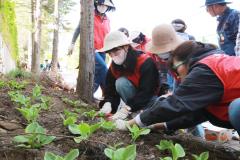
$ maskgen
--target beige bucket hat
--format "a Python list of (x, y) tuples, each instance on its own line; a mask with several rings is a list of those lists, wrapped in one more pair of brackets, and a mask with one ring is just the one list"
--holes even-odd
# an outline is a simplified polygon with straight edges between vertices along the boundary
[(152, 39), (146, 46), (146, 50), (154, 54), (159, 54), (167, 52), (174, 50), (177, 46), (184, 42), (184, 40), (180, 38), (181, 37), (177, 35), (172, 25), (168, 24), (162, 24), (155, 27), (152, 32)]
[(122, 32), (118, 31), (113, 31), (106, 35), (106, 37), (104, 39), (104, 46), (103, 48), (98, 51), (100, 52), (106, 52), (114, 48), (130, 44), (130, 42), (126, 35)]

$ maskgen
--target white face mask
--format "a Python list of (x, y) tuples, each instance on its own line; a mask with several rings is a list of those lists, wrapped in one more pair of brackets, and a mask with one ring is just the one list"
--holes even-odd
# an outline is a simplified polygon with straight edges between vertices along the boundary
[(107, 11), (108, 7), (105, 5), (98, 5), (97, 8), (98, 12), (102, 14), (103, 14)]
[(121, 49), (115, 52), (119, 52), (114, 54), (117, 54), (117, 56), (113, 56), (112, 59), (114, 63), (118, 65), (122, 65), (126, 58), (127, 54), (125, 50), (123, 49)]

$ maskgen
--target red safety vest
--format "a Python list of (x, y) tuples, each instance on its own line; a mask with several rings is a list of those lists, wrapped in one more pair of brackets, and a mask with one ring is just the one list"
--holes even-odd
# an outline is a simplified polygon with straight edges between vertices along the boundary
[(229, 56), (222, 54), (214, 54), (200, 60), (200, 63), (202, 63), (206, 65), (211, 68), (211, 69), (221, 81), (224, 87), (224, 93), (222, 99), (219, 103), (210, 105), (207, 109), (208, 112), (215, 116), (219, 119), (225, 121), (229, 121), (228, 110), (229, 104), (235, 99), (240, 97), (240, 57)]
[(107, 33), (108, 34), (110, 31), (110, 22), (108, 18), (106, 16), (103, 18), (97, 14), (95, 12), (94, 21), (94, 45), (95, 49), (99, 50), (99, 49), (103, 48), (104, 39)]
[(149, 58), (150, 58), (149, 56), (145, 54), (142, 54), (138, 56), (136, 66), (134, 72), (135, 73), (122, 72), (115, 70), (114, 67), (113, 68), (111, 64), (110, 68), (112, 73), (115, 78), (115, 79), (119, 79), (118, 78), (123, 76), (125, 77), (133, 83), (135, 87), (138, 87), (139, 85), (140, 77), (141, 77), (140, 73), (140, 69), (143, 63)]

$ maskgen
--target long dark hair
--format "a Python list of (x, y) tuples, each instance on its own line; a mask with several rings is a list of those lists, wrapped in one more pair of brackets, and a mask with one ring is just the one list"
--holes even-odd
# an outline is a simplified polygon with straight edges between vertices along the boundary
[(172, 68), (173, 64), (173, 59), (178, 60), (176, 61), (181, 61), (188, 65), (194, 61), (195, 60), (192, 60), (193, 55), (197, 57), (203, 54), (204, 53), (208, 52), (212, 50), (217, 49), (217, 46), (213, 45), (213, 44), (197, 42), (198, 41), (186, 41), (180, 45), (172, 52), (168, 61), (169, 67)]
[[(96, 11), (97, 9), (97, 5), (99, 5), (104, 4), (105, 0), (94, 0), (94, 6)], [(108, 6), (108, 8), (106, 12), (111, 11), (115, 11), (116, 10), (115, 6), (113, 7)], [(109, 0), (109, 1), (114, 5), (112, 1), (113, 0)]]

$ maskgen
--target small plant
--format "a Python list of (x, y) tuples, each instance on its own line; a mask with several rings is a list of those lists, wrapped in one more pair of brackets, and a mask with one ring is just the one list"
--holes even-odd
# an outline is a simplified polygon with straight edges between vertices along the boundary
[(21, 106), (28, 107), (30, 104), (31, 100), (30, 98), (23, 95), (18, 91), (9, 91), (8, 94), (11, 98), (11, 100), (15, 102)]
[(132, 127), (128, 125), (127, 126), (128, 130), (132, 133), (131, 134), (133, 141), (136, 141), (137, 138), (142, 135), (146, 135), (150, 133), (150, 129), (144, 128), (140, 128), (136, 125), (134, 124)]
[(194, 159), (197, 160), (208, 160), (209, 156), (209, 152), (205, 152), (201, 153), (198, 157), (198, 155), (193, 155)]
[(106, 121), (103, 119), (102, 118), (100, 124), (101, 122), (101, 128), (102, 128), (106, 130), (111, 131), (115, 129), (116, 127), (116, 126), (113, 121)]
[(68, 116), (64, 117), (61, 113), (60, 116), (63, 120), (64, 127), (65, 126), (72, 125), (76, 123), (77, 121), (77, 117), (75, 116), (70, 116), (66, 117)]
[(13, 90), (20, 90), (25, 88), (26, 84), (27, 83), (18, 83), (18, 82), (14, 80), (10, 80), (12, 81), (8, 81), (10, 82), (8, 83), (10, 88)]
[(32, 98), (36, 100), (40, 99), (41, 97), (41, 92), (42, 94), (41, 89), (42, 88), (38, 85), (35, 85), (35, 86), (32, 90)]
[(7, 84), (5, 81), (0, 80), (0, 89), (8, 85)]
[(75, 160), (79, 155), (79, 151), (78, 149), (74, 149), (72, 150), (68, 153), (68, 154), (63, 157), (62, 157), (58, 155), (53, 154), (55, 153), (47, 152), (45, 153), (44, 160)]
[(20, 69), (16, 69), (14, 70), (13, 70), (8, 73), (7, 72), (7, 77), (12, 78), (30, 78), (31, 77), (31, 73), (24, 71)]
[(79, 137), (74, 138), (74, 141), (77, 143), (79, 143), (84, 140), (87, 140), (93, 133), (94, 132), (98, 129), (100, 128), (101, 124), (102, 123), (97, 123), (93, 125), (88, 125), (90, 124), (84, 123), (82, 122), (81, 124), (77, 125), (76, 124), (70, 125), (68, 127), (71, 133), (73, 134), (80, 135)]
[(20, 147), (33, 148), (41, 148), (41, 147), (50, 143), (57, 137), (53, 136), (47, 136), (46, 134), (46, 130), (36, 122), (33, 122), (26, 127), (25, 131), (26, 135), (22, 135), (16, 136), (14, 138), (14, 142), (18, 143)]
[(160, 150), (167, 150), (171, 151), (172, 155), (172, 157), (159, 158), (162, 160), (177, 160), (177, 159), (185, 156), (185, 152), (181, 145), (177, 143), (174, 145), (172, 141), (162, 140), (160, 141), (160, 145), (156, 145), (156, 147)]
[(24, 107), (20, 108), (17, 108), (17, 109), (23, 116), (27, 121), (31, 123), (32, 122), (36, 121), (39, 116), (40, 109), (39, 106), (38, 108), (39, 104), (36, 104), (31, 107), (29, 108)]
[(99, 114), (94, 110), (93, 110), (86, 112), (82, 113), (82, 115), (93, 119)]
[(70, 106), (76, 107), (80, 105), (80, 101), (76, 100), (78, 101), (74, 101), (67, 98), (62, 98), (62, 101), (67, 104), (72, 105)]
[(50, 97), (42, 96), (41, 95), (41, 99), (40, 97), (42, 103), (41, 104), (41, 108), (45, 110), (48, 110), (50, 101), (52, 99)]
[(135, 145), (130, 145), (124, 148), (120, 148), (116, 149), (115, 147), (105, 148), (104, 151), (105, 155), (112, 160), (135, 160), (136, 158), (137, 153), (136, 152), (136, 145), (134, 144)]

